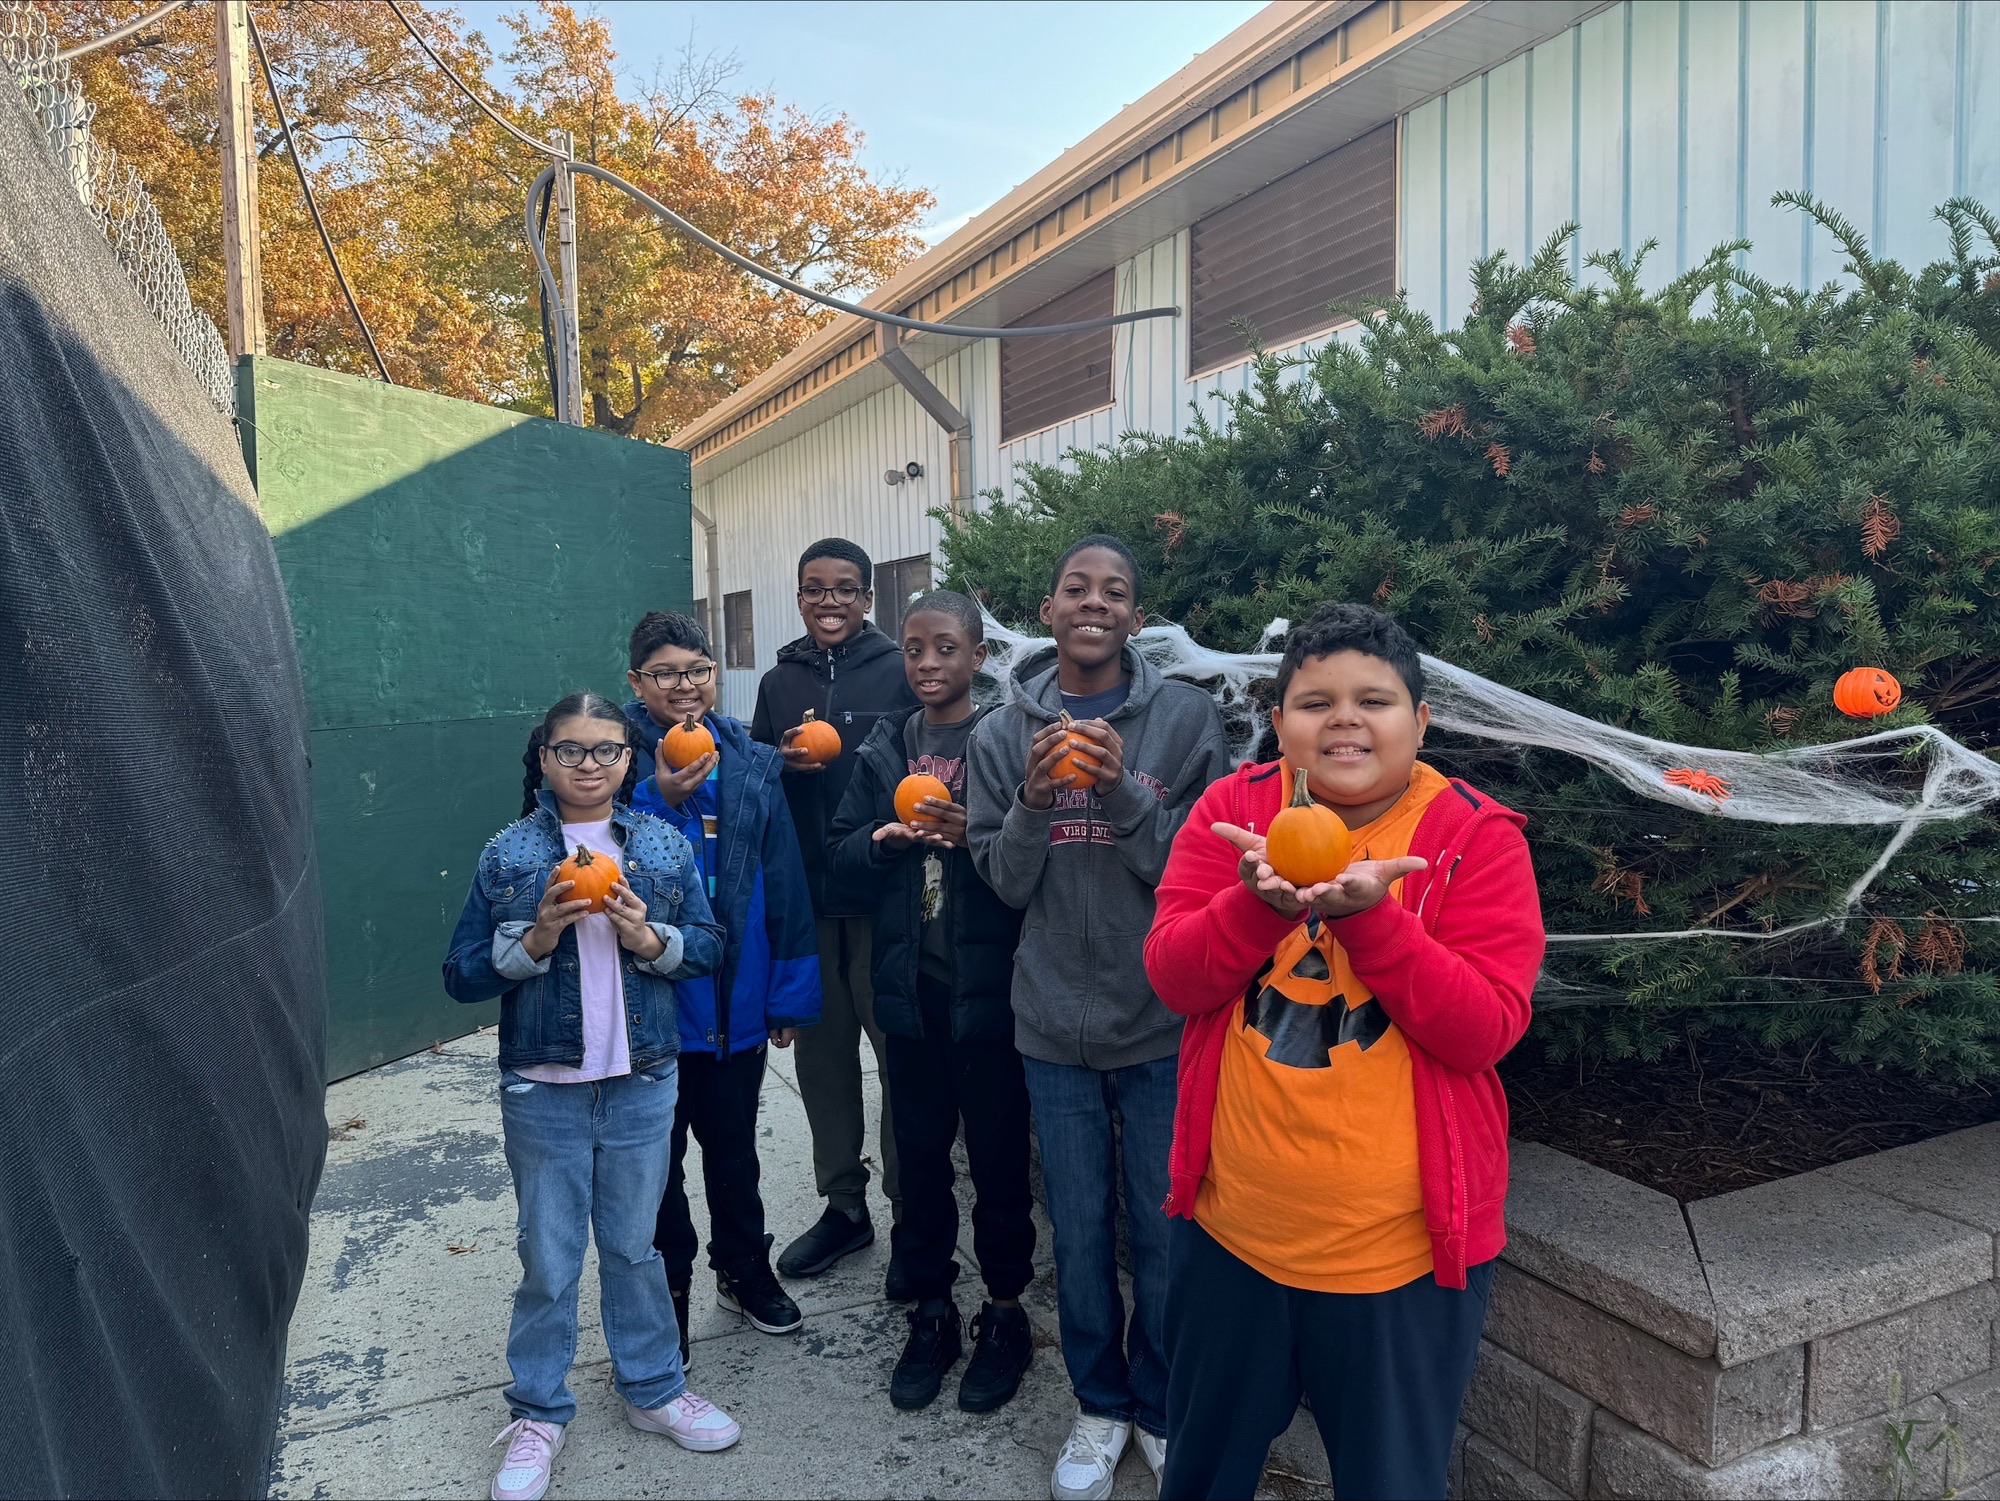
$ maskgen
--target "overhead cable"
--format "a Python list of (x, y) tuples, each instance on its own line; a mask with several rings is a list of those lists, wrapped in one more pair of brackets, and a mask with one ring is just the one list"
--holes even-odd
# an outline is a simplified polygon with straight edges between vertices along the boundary
[(191, 0), (167, 0), (164, 4), (94, 40), (61, 50), (57, 54), (57, 61), (70, 61), (101, 49), (136, 33), (187, 5)]
[(258, 28), (246, 4), (244, 15), (266, 84), (272, 98), (282, 133), (308, 208), (338, 283), (383, 382), (394, 385), (374, 339), (346, 278), (317, 204), (296, 145), (296, 141)]
[[(433, 49), (396, 0), (386, 2), (429, 59), (478, 109), (522, 142), (556, 161), (568, 162), (570, 170), (592, 176), (623, 191), (688, 236), (753, 275), (813, 302), (869, 320), (913, 331), (977, 338), (1034, 337), (1088, 332), (1153, 318), (1179, 316), (1179, 307), (1162, 307), (1061, 324), (1010, 328), (981, 327), (931, 322), (884, 312), (820, 292), (756, 262), (716, 240), (624, 178), (594, 164), (571, 160), (571, 153), (528, 135), (482, 99)], [(544, 239), (535, 221), (538, 199), (553, 170), (547, 168), (528, 193), (528, 233), (548, 297), (560, 308), (560, 294), (545, 252)]]
[[(587, 161), (560, 163), (562, 169), (596, 178), (617, 188), (691, 238), (743, 270), (816, 303), (881, 324), (912, 331), (970, 338), (1007, 338), (1053, 336), (1090, 332), (1154, 318), (1179, 316), (1178, 306), (1158, 307), (1087, 320), (1050, 325), (1014, 327), (986, 327), (932, 322), (889, 313), (826, 294), (763, 266), (717, 240), (621, 176)], [(545, 183), (559, 167), (552, 163), (536, 180), (529, 190), (527, 220), (529, 240), (548, 296), (558, 298), (557, 285), (547, 258), (543, 235), (535, 222), (534, 204)]]
[(443, 60), (405, 14), (397, 0), (386, 1), (404, 27), (436, 67), (478, 108), (503, 128), (530, 147), (555, 159), (566, 159), (570, 153), (529, 135), (517, 127), (479, 97), (451, 67)]

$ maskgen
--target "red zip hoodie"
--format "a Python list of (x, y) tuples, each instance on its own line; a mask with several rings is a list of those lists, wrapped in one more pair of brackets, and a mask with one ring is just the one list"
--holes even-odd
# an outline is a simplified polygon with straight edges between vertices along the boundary
[[(1508, 1110), (1495, 1065), (1524, 1034), (1546, 939), (1521, 816), (1453, 778), (1421, 817), (1407, 852), (1429, 861), (1426, 869), (1403, 878), (1400, 903), (1388, 899), (1331, 925), (1353, 968), (1401, 1031), (1411, 1055), (1422, 1195), (1438, 1284), (1462, 1289), (1468, 1268), (1496, 1256), (1505, 1242)], [(1287, 783), (1275, 762), (1247, 767), (1209, 786), (1175, 839), (1158, 893), (1156, 917), (1143, 951), (1150, 981), (1167, 1007), (1188, 1017), (1179, 1058), (1178, 1093), (1166, 1213), (1191, 1218), (1208, 1164), (1224, 1042), (1233, 1006), (1294, 924), (1248, 890), (1237, 876), (1238, 852), (1210, 828), (1224, 821), (1263, 833), (1286, 799)]]

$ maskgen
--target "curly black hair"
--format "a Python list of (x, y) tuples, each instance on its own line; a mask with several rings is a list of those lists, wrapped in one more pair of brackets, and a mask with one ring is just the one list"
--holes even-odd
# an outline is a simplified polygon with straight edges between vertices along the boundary
[(942, 614), (954, 619), (965, 632), (970, 642), (976, 645), (984, 641), (983, 619), (978, 605), (968, 596), (953, 590), (939, 589), (926, 594), (913, 601), (905, 608), (902, 618), (906, 624), (911, 617), (921, 613), (933, 613)]
[(1069, 547), (1058, 559), (1051, 572), (1050, 593), (1053, 594), (1070, 562), (1081, 552), (1092, 549), (1103, 549), (1113, 552), (1124, 562), (1130, 574), (1133, 600), (1137, 602), (1142, 595), (1143, 579), (1141, 567), (1129, 546), (1116, 536), (1105, 534), (1092, 534), (1081, 539)]
[(1389, 615), (1365, 605), (1332, 601), (1322, 604), (1311, 618), (1288, 635), (1275, 686), (1276, 703), (1282, 705), (1291, 678), (1306, 661), (1350, 649), (1391, 663), (1405, 683), (1414, 706), (1424, 701), (1426, 683), (1418, 646), (1402, 626)]
[(805, 565), (815, 560), (826, 558), (849, 562), (857, 566), (864, 591), (872, 589), (872, 562), (868, 554), (857, 544), (845, 538), (834, 537), (817, 540), (803, 551), (798, 562), (798, 580), (802, 584)]

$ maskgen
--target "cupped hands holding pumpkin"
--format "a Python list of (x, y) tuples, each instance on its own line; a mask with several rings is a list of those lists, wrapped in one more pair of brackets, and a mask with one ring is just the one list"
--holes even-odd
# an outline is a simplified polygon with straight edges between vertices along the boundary
[(1296, 918), (1310, 909), (1331, 920), (1355, 915), (1378, 904), (1397, 879), (1428, 867), (1422, 857), (1354, 861), (1332, 879), (1299, 889), (1279, 876), (1268, 863), (1264, 837), (1234, 824), (1219, 822), (1211, 826), (1213, 832), (1239, 849), (1239, 878), (1248, 889), (1282, 915)]
[[(1123, 778), (1122, 738), (1103, 720), (1072, 721), (1065, 717), (1038, 730), (1030, 741), (1021, 798), (1024, 805), (1039, 812), (1054, 807), (1056, 790), (1093, 785), (1100, 795), (1114, 789)], [(1087, 740), (1090, 749), (1081, 749)]]
[(871, 837), (874, 842), (883, 844), (893, 851), (900, 851), (920, 844), (944, 848), (964, 848), (966, 841), (966, 816), (964, 808), (949, 801), (928, 797), (921, 800), (922, 823), (889, 822), (878, 827)]

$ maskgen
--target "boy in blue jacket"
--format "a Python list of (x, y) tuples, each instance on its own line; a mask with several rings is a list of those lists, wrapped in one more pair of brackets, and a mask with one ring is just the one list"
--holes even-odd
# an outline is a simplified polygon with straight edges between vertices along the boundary
[(709, 901), (726, 934), (722, 965), (714, 976), (679, 983), (680, 1091), (672, 1133), (670, 1178), (658, 1214), (654, 1243), (664, 1258), (686, 1358), (689, 1300), (698, 1240), (686, 1198), (684, 1160), (690, 1130), (701, 1146), (711, 1234), (707, 1255), (716, 1274), (718, 1306), (740, 1314), (765, 1333), (794, 1333), (804, 1321), (796, 1304), (781, 1288), (770, 1268), (756, 1144), (757, 1110), (769, 1045), (790, 1047), (798, 1028), (818, 1022), (821, 1002), (816, 931), (801, 856), (780, 780), (782, 761), (774, 748), (752, 742), (740, 721), (714, 712), (720, 678), (704, 630), (687, 615), (658, 611), (645, 616), (631, 633), (629, 683), (637, 696), (623, 711), (650, 754), (667, 728), (696, 715), (712, 734), (719, 750), (681, 769), (642, 760), (632, 806), (666, 819), (687, 837), (699, 860)]

